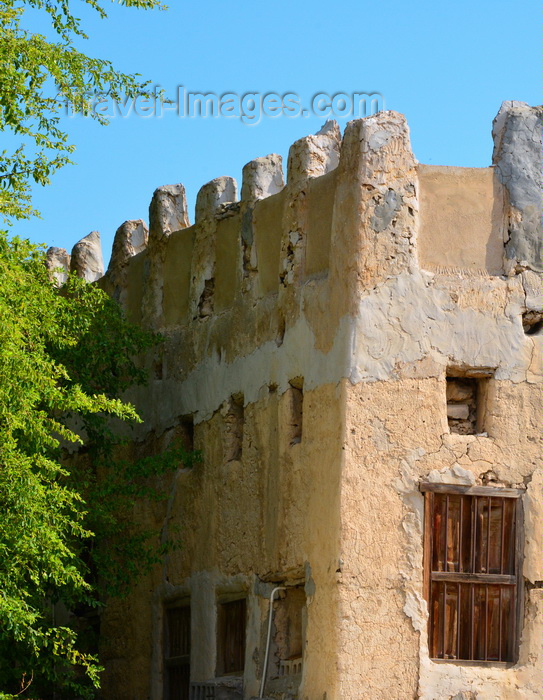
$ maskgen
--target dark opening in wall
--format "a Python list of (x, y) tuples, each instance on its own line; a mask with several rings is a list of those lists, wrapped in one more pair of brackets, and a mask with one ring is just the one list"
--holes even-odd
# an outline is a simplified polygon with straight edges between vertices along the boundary
[(286, 393), (286, 399), (288, 403), (288, 422), (289, 444), (292, 445), (300, 443), (302, 439), (303, 429), (303, 378), (298, 377), (290, 381), (290, 386)]
[(225, 462), (229, 462), (235, 460), (240, 460), (242, 456), (244, 420), (244, 398), (243, 394), (236, 394), (231, 397), (227, 404), (226, 411), (224, 417), (224, 433), (223, 437), (224, 455)]
[(523, 327), (525, 334), (530, 335), (534, 335), (538, 333), (543, 327), (543, 312), (533, 311), (527, 311), (522, 315), (522, 319)]
[(162, 380), (164, 377), (163, 359), (163, 355), (161, 351), (157, 349), (153, 362), (153, 375), (155, 380)]
[(190, 605), (184, 604), (179, 606), (166, 608), (164, 623), (164, 700), (189, 700), (190, 672), (191, 626)]
[(180, 418), (176, 436), (183, 446), (188, 452), (192, 452), (194, 449), (194, 420), (192, 415), (185, 415)]
[(254, 244), (253, 217), (254, 206), (248, 206), (242, 215), (241, 230), (241, 236), (243, 260), (243, 276), (246, 277), (257, 271), (257, 261), (256, 250)]
[(229, 674), (242, 675), (244, 670), (245, 656), (246, 622), (247, 615), (246, 610), (246, 598), (218, 604), (217, 635), (217, 667), (216, 672), (217, 676)]
[(215, 283), (214, 278), (205, 280), (204, 288), (200, 297), (198, 308), (198, 313), (200, 318), (204, 318), (209, 316), (213, 313), (214, 307), (214, 289)]
[(488, 376), (473, 370), (474, 377), (468, 370), (461, 376), (448, 372), (446, 390), (447, 412), (448, 423), (450, 432), (463, 435), (483, 433), (485, 429), (485, 419), (487, 396)]
[(270, 669), (272, 676), (279, 677), (294, 675), (302, 672), (302, 662), (304, 638), (306, 597), (303, 586), (287, 587), (281, 594), (275, 604), (273, 646), (275, 662), (275, 668)]
[(280, 316), (278, 323), (278, 327), (276, 337), (276, 343), (279, 348), (283, 344), (286, 328), (286, 323), (284, 317)]

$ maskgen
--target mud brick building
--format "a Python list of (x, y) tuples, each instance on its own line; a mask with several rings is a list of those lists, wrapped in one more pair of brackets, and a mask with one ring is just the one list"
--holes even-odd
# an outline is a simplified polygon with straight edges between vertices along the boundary
[[(164, 502), (135, 507), (134, 516), (164, 531), (179, 526), (183, 545), (135, 587), (128, 599), (110, 603), (103, 616), (104, 697), (115, 700), (274, 698), (308, 700), (540, 700), (543, 693), (543, 413), (542, 108), (505, 102), (493, 124), (493, 165), (483, 169), (419, 164), (412, 153), (407, 125), (402, 115), (389, 111), (347, 124), (343, 138), (335, 122), (293, 144), (289, 154), (285, 185), (280, 156), (261, 157), (244, 166), (240, 200), (234, 179), (224, 176), (205, 185), (198, 194), (195, 223), (190, 226), (183, 185), (160, 187), (152, 197), (149, 228), (141, 221), (126, 222), (117, 233), (111, 265), (100, 283), (122, 303), (131, 319), (162, 332), (166, 340), (148, 361), (152, 381), (131, 395), (145, 420), (132, 449), (162, 449), (178, 435), (203, 454), (202, 462), (156, 484), (169, 495)], [(92, 280), (99, 276), (88, 262), (96, 237), (71, 262)], [(268, 641), (270, 598), (273, 612)]]

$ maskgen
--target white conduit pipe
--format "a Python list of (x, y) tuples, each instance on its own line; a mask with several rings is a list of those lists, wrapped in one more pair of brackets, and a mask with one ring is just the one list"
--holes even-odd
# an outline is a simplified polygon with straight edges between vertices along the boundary
[(262, 675), (259, 697), (261, 700), (263, 696), (266, 678), (271, 637), (271, 633), (273, 616), (273, 603), (276, 592), (280, 590), (285, 590), (286, 586), (278, 586), (273, 589), (270, 595), (270, 599), (269, 616), (267, 637), (265, 654)]

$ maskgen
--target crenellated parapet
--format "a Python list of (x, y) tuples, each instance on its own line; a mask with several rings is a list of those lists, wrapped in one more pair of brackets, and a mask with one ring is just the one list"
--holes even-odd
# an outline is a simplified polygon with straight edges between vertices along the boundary
[(93, 231), (74, 245), (71, 255), (70, 270), (89, 282), (95, 282), (104, 276), (104, 265), (101, 247), (100, 234), (98, 231)]
[[(279, 349), (287, 339), (294, 345), (280, 352), (287, 354), (303, 341), (295, 335), (310, 333), (314, 347), (327, 354), (335, 347), (343, 360), (333, 363), (339, 377), (353, 373), (349, 352), (354, 340), (345, 336), (338, 346), (338, 333), (344, 318), (360, 319), (365, 298), (396, 280), (450, 280), (450, 286), (466, 278), (477, 280), (483, 296), (493, 283), (481, 281), (518, 278), (519, 300), (516, 304), (525, 324), (537, 325), (541, 318), (539, 285), (541, 226), (539, 148), (541, 109), (505, 102), (494, 124), (495, 165), (484, 169), (420, 165), (413, 155), (406, 118), (396, 112), (384, 112), (348, 123), (343, 138), (336, 122), (327, 122), (318, 133), (298, 140), (289, 149), (286, 184), (280, 155), (272, 153), (244, 165), (240, 189), (233, 177), (217, 177), (198, 191), (194, 223), (190, 222), (183, 184), (163, 186), (154, 191), (149, 212), (149, 231), (144, 221), (127, 221), (117, 230), (111, 260), (105, 276), (97, 231), (75, 245), (69, 265), (88, 281), (96, 281), (120, 302), (130, 319), (181, 340), (183, 359), (165, 359), (162, 376), (186, 377), (208, 358), (217, 357), (228, 364), (271, 343)], [(286, 381), (270, 359), (267, 373), (277, 372), (279, 386)], [(366, 344), (372, 320), (362, 334)], [(50, 252), (50, 260), (60, 261), (59, 253)]]
[(304, 137), (295, 142), (289, 149), (287, 176), (287, 181), (290, 186), (295, 186), (299, 183), (304, 183), (307, 179), (322, 176), (335, 169), (339, 163), (342, 139), (340, 130), (337, 122), (331, 120), (326, 122), (317, 134)]
[[(389, 112), (348, 123), (343, 140), (336, 122), (327, 122), (318, 133), (298, 140), (290, 147), (285, 187), (281, 156), (271, 154), (244, 165), (240, 201), (235, 179), (221, 176), (204, 185), (197, 195), (194, 225), (190, 225), (183, 184), (158, 187), (151, 200), (149, 233), (144, 222), (125, 222), (117, 232), (105, 282), (126, 305), (131, 315), (157, 327), (176, 325), (223, 310), (241, 293), (253, 300), (274, 292), (288, 299), (311, 276), (333, 273), (344, 279), (350, 275), (363, 281), (361, 289), (414, 264), (432, 268), (454, 268), (504, 274), (541, 269), (541, 170), (540, 165), (541, 109), (517, 103), (504, 103), (494, 123), (494, 167), (476, 169), (418, 165), (410, 149), (408, 129), (403, 116)], [(70, 268), (91, 282), (103, 277), (103, 263), (98, 232), (92, 232), (73, 247)], [(466, 250), (465, 241), (451, 239), (454, 207), (459, 204), (459, 221), (481, 237)]]
[(506, 262), (507, 271), (519, 272), (525, 269), (543, 271), (543, 227), (542, 222), (543, 200), (543, 174), (542, 161), (543, 139), (543, 107), (531, 107), (524, 103), (513, 101), (508, 101), (503, 103), (493, 123), (494, 148), (493, 161), (498, 178), (507, 191), (506, 214), (507, 225)]

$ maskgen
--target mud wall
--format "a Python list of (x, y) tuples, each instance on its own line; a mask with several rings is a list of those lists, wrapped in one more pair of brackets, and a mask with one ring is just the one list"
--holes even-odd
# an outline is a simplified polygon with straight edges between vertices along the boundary
[[(408, 128), (402, 115), (387, 112), (348, 124), (343, 140), (334, 122), (290, 147), (285, 185), (280, 156), (270, 155), (245, 165), (239, 202), (235, 180), (222, 176), (204, 186), (198, 195), (194, 225), (190, 225), (182, 184), (158, 188), (151, 203), (149, 228), (142, 222), (126, 222), (119, 228), (109, 269), (98, 283), (123, 304), (130, 318), (163, 333), (164, 343), (146, 362), (152, 377), (148, 387), (130, 393), (145, 422), (135, 435), (134, 453), (162, 450), (190, 422), (194, 427), (194, 447), (202, 451), (203, 462), (156, 484), (168, 496), (164, 503), (137, 507), (133, 516), (166, 532), (179, 527), (181, 546), (122, 602), (111, 602), (104, 615), (104, 696), (122, 700), (163, 697), (163, 614), (170, 602), (190, 600), (192, 621), (191, 679), (202, 683), (216, 678), (217, 605), (225, 596), (246, 595), (248, 620), (243, 694), (247, 699), (258, 695), (270, 591), (275, 585), (302, 586), (306, 596), (302, 668), (283, 684), (269, 687), (273, 697), (310, 700), (528, 698), (541, 696), (541, 489), (542, 285), (534, 252), (542, 228), (534, 225), (536, 147), (526, 147), (526, 122), (541, 121), (541, 109), (505, 102), (495, 124), (495, 158), (493, 168), (446, 168), (418, 164), (411, 151)], [(513, 485), (525, 490), (524, 581), (527, 593), (519, 663), (507, 669), (431, 662), (427, 646), (427, 610), (422, 588), (422, 479), (449, 483)], [(453, 435), (447, 419), (446, 377), (448, 372), (486, 374), (484, 430), (472, 435)], [(515, 188), (520, 171), (533, 175), (524, 200)], [(71, 263), (85, 276), (85, 257), (77, 252)]]

